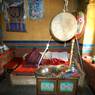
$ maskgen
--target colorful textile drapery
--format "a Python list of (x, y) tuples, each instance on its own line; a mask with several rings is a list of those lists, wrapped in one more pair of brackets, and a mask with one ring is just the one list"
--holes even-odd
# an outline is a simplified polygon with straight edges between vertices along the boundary
[(20, 1), (14, 2), (11, 4), (8, 2), (4, 2), (5, 7), (4, 10), (4, 14), (6, 27), (6, 31), (19, 32), (25, 32), (26, 30), (25, 26), (24, 13), (24, 1), (22, 0)]
[(43, 0), (28, 0), (29, 12), (29, 17), (32, 19), (39, 19), (43, 17)]

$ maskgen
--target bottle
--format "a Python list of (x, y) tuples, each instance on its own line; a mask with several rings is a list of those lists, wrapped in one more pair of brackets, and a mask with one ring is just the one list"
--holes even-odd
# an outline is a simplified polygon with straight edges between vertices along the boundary
[(92, 64), (95, 64), (95, 56), (93, 56), (92, 59)]

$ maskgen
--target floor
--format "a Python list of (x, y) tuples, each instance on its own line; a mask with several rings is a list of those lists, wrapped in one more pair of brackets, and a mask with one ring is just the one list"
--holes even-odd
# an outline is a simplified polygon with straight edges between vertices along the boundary
[[(9, 78), (4, 78), (4, 79), (0, 81), (0, 95), (36, 95), (36, 91), (35, 86), (29, 85), (25, 86), (19, 85), (20, 86), (14, 85), (12, 85)], [(83, 86), (83, 87), (78, 90), (78, 95), (95, 95), (93, 94), (92, 93), (88, 86), (86, 85)]]

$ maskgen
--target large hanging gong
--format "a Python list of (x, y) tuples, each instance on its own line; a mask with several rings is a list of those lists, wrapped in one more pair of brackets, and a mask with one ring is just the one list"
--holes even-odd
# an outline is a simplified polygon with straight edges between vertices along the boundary
[(51, 32), (53, 36), (57, 39), (61, 41), (67, 41), (73, 38), (76, 33), (77, 29), (77, 21), (75, 17), (70, 13), (66, 12), (62, 12), (60, 13), (54, 17), (51, 23)]

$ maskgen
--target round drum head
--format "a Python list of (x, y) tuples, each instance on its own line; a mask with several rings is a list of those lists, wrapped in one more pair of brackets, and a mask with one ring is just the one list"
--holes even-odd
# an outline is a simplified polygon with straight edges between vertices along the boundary
[(55, 38), (61, 41), (67, 41), (73, 38), (77, 31), (77, 21), (75, 17), (71, 14), (66, 12), (61, 12), (63, 13), (59, 13), (58, 15), (54, 17), (51, 23), (51, 32)]

